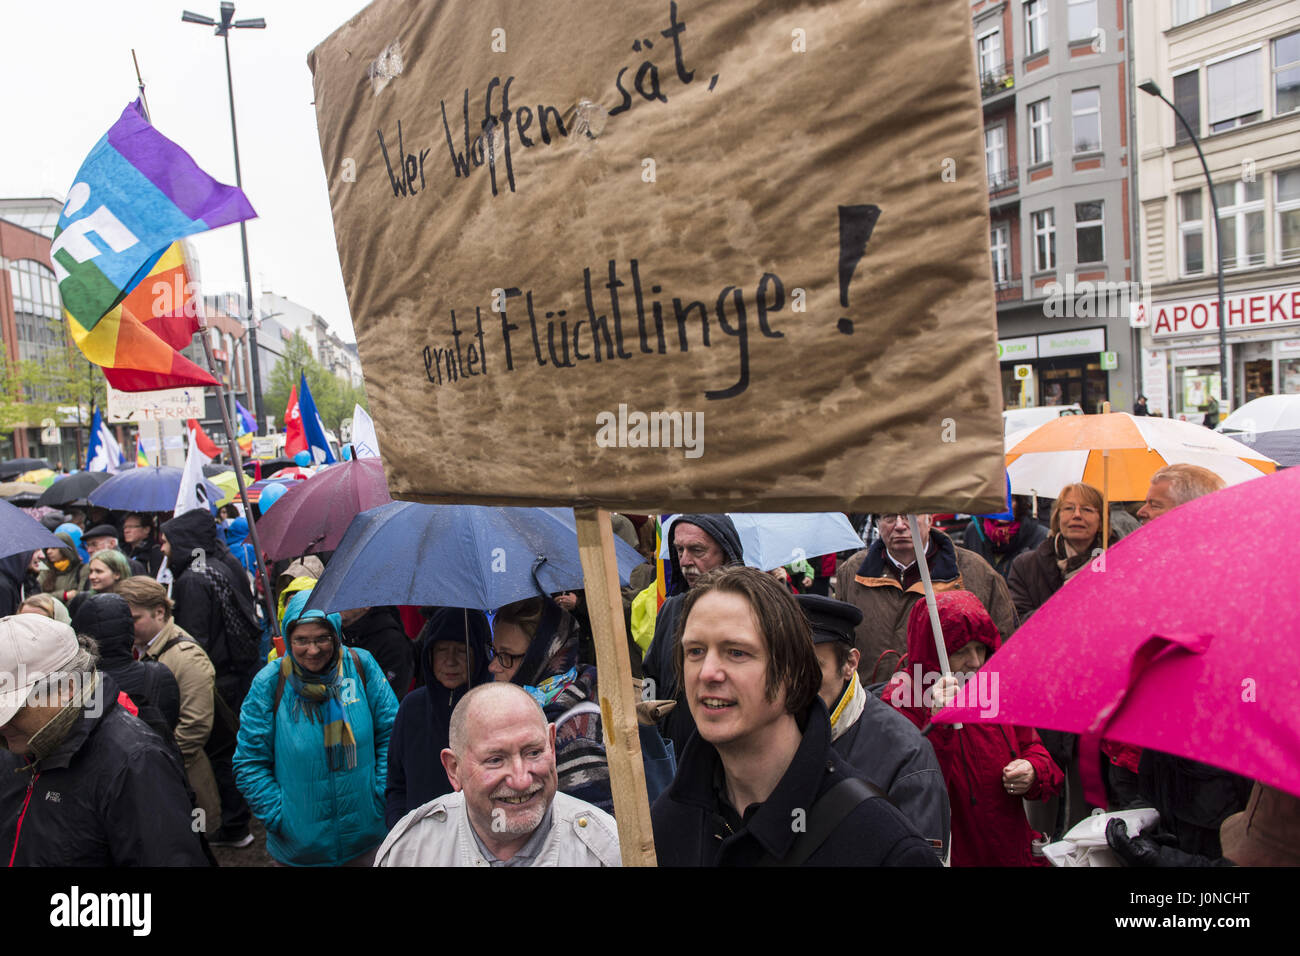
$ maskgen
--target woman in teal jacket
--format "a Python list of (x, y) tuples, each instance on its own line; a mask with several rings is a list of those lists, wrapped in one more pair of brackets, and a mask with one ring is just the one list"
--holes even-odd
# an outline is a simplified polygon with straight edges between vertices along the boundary
[(237, 784), (255, 815), (266, 825), (268, 852), (281, 864), (301, 866), (372, 865), (374, 852), (387, 834), (384, 819), (388, 743), (399, 704), (379, 666), (367, 651), (342, 646), (340, 615), (303, 610), (311, 591), (296, 593), (284, 609), (287, 656), (266, 665), (255, 678), (243, 704), (234, 763)]

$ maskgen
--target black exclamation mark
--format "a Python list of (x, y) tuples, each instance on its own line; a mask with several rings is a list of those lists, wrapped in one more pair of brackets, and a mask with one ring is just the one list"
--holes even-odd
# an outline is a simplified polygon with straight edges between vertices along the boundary
[[(848, 290), (850, 281), (858, 264), (865, 253), (866, 246), (881, 212), (880, 207), (873, 205), (839, 205), (839, 244), (840, 248), (838, 268), (841, 307), (848, 309), (849, 304)], [(848, 317), (841, 317), (836, 325), (840, 332), (847, 335), (852, 334), (854, 330), (853, 322)]]

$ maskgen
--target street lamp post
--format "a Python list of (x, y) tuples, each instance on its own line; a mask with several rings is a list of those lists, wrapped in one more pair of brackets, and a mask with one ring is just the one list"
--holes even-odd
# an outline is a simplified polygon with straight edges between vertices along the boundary
[[(266, 24), (264, 18), (233, 20), (235, 7), (233, 2), (220, 2), (221, 21), (188, 11), (183, 12), (182, 21), (215, 27), (215, 35), (222, 37), (224, 45), (235, 164), (236, 185), (242, 189), (242, 178), (240, 165), (229, 47), (229, 34), (231, 29), (238, 28), (265, 29)], [(248, 317), (249, 343), (253, 382), (250, 394), (255, 421), (262, 422), (262, 400), (257, 342), (257, 321), (254, 314), (251, 286), (251, 277), (245, 221), (239, 222), (246, 292), (245, 307)]]
[(1226, 388), (1229, 371), (1227, 356), (1225, 298), (1223, 276), (1223, 263), (1217, 199), (1213, 181), (1198, 138), (1188, 121), (1172, 102), (1164, 96), (1158, 85), (1151, 79), (1138, 85), (1140, 90), (1159, 99), (1171, 108), (1189, 136), (1198, 156), (1209, 190), (1213, 216), (1218, 304), (1217, 313), (1218, 339), (1221, 374), (1219, 396), (1221, 402), (1227, 402)]

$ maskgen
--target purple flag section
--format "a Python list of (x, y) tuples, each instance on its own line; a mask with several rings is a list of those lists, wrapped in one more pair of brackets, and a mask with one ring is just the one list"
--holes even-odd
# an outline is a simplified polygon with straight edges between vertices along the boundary
[(138, 99), (127, 107), (107, 135), (109, 145), (141, 173), (185, 215), (192, 220), (201, 220), (211, 228), (253, 218), (257, 215), (240, 189), (221, 184), (205, 173), (182, 148), (162, 135), (144, 118), (142, 103)]

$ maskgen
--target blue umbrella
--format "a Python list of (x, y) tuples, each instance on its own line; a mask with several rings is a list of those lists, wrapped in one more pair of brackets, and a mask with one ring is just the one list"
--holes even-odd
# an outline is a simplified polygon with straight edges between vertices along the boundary
[[(113, 510), (148, 512), (169, 512), (174, 510), (184, 472), (181, 468), (165, 466), (134, 467), (120, 472), (89, 493), (87, 499), (92, 506)], [(203, 486), (211, 503), (224, 498), (224, 491), (204, 480)]]
[(31, 552), (46, 548), (66, 548), (67, 544), (52, 533), (46, 527), (26, 513), (7, 502), (0, 501), (0, 557), (5, 557), (23, 552)]
[[(455, 505), (434, 505), (397, 501), (359, 513), (353, 520), (315, 588), (307, 607), (329, 611), (376, 605), (433, 605), (491, 610), (517, 600), (583, 587), (575, 520), (572, 509), (509, 508)], [(644, 560), (636, 550), (616, 537), (615, 546), (621, 584), (625, 584), (632, 570)]]
[[(746, 565), (766, 571), (803, 559), (848, 550), (859, 550), (865, 545), (843, 513), (728, 513), (740, 536)], [(659, 558), (669, 559), (670, 526), (682, 515), (674, 514), (665, 521)]]

